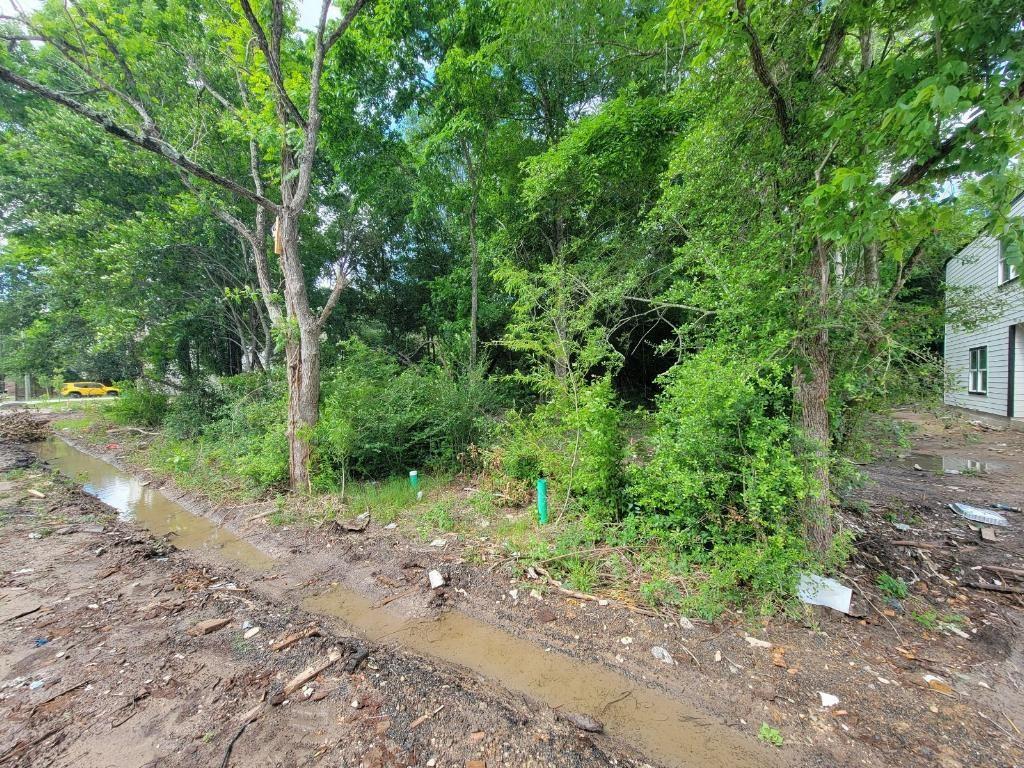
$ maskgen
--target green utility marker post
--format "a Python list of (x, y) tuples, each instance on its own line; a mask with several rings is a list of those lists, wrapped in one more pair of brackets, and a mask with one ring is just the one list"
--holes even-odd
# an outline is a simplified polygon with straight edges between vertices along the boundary
[(414, 491), (418, 490), (419, 486), (419, 482), (418, 473), (415, 469), (409, 472), (409, 482), (411, 487)]
[(537, 482), (537, 506), (538, 510), (539, 524), (544, 525), (548, 523), (547, 483), (546, 478), (539, 478)]

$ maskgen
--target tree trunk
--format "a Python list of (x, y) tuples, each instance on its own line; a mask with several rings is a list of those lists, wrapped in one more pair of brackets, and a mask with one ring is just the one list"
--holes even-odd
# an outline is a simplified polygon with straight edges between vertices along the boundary
[(820, 240), (816, 243), (808, 271), (809, 284), (805, 294), (805, 304), (811, 324), (806, 337), (801, 343), (803, 365), (796, 370), (794, 380), (794, 393), (798, 422), (804, 437), (810, 443), (808, 453), (814, 464), (815, 489), (801, 504), (800, 510), (806, 539), (814, 552), (825, 553), (831, 545), (833, 536), (829, 464), (830, 452), (830, 425), (828, 402), (831, 378), (827, 317), (830, 283), (829, 250)]
[(319, 416), (320, 372), (320, 328), (310, 309), (305, 280), (300, 259), (297, 215), (283, 207), (279, 222), (283, 251), (281, 262), (285, 275), (284, 288), (289, 323), (286, 350), (289, 388), (288, 412), (289, 474), (291, 490), (311, 490), (310, 460), (312, 453), (313, 435)]

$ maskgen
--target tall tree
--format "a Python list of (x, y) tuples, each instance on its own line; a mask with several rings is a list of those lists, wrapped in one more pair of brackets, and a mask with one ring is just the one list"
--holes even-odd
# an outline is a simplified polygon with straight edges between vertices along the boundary
[[(275, 220), (275, 244), (284, 283), (285, 322), (283, 327), (289, 388), (288, 428), (290, 485), (294, 489), (308, 488), (310, 480), (311, 435), (319, 417), (320, 335), (348, 280), (344, 258), (334, 265), (334, 284), (324, 306), (315, 312), (310, 303), (306, 271), (301, 257), (299, 220), (309, 201), (321, 123), (320, 96), (326, 57), (369, 0), (355, 0), (336, 24), (327, 24), (332, 0), (323, 0), (311, 42), (299, 40), (284, 0), (270, 0), (260, 15), (249, 0), (240, 0), (240, 18), (224, 17), (215, 5), (169, 5), (162, 13), (115, 0), (49, 2), (35, 17), (19, 16), (19, 27), (8, 39), (42, 43), (44, 51), (22, 51), (21, 61), (0, 64), (0, 80), (24, 92), (34, 94), (69, 109), (122, 140), (167, 159), (190, 179), (211, 184), (257, 206), (255, 232), (234, 221), (240, 232), (249, 232), (269, 312), (274, 306), (266, 276), (263, 223), (267, 214)], [(211, 60), (218, 52), (209, 52), (209, 41), (193, 30), (212, 26), (214, 18), (224, 25), (227, 39), (243, 43), (234, 52), (254, 50), (259, 74), (250, 85), (239, 87), (243, 95), (264, 94), (261, 103), (246, 105), (241, 122), (251, 141), (252, 184), (244, 184), (204, 164), (199, 146), (180, 151), (162, 119), (164, 98), (194, 98), (197, 88), (211, 94), (229, 114), (240, 111), (204, 77), (182, 80), (198, 73), (187, 54), (161, 55), (163, 34), (171, 27), (183, 31), (180, 14), (188, 18), (184, 28)], [(259, 165), (258, 141), (271, 138), (279, 166), (277, 201), (267, 194)], [(237, 58), (223, 67), (239, 81), (254, 77)], [(47, 68), (57, 57), (71, 72), (70, 78), (54, 78)], [(102, 97), (89, 101), (77, 96), (82, 85)], [(135, 44), (120, 45), (122, 29)], [(178, 101), (179, 117), (185, 104)], [(304, 111), (296, 104), (304, 99)]]

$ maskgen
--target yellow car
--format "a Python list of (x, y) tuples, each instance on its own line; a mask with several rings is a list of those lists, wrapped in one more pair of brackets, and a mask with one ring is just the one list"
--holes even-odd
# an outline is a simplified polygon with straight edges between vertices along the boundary
[(95, 382), (71, 382), (63, 385), (60, 392), (61, 396), (74, 398), (98, 396), (120, 396), (119, 389)]

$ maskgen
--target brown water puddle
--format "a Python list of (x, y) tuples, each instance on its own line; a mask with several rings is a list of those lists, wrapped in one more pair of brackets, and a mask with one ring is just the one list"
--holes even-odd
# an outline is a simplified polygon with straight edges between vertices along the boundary
[(261, 551), (208, 519), (191, 513), (156, 490), (145, 486), (135, 478), (119, 470), (107, 462), (89, 455), (56, 438), (52, 438), (35, 446), (36, 454), (62, 473), (83, 484), (83, 489), (118, 511), (121, 519), (131, 521), (157, 536), (172, 534), (172, 543), (182, 550), (215, 550), (226, 558), (256, 570), (267, 570), (273, 565), (273, 560)]
[[(778, 758), (767, 748), (687, 705), (597, 663), (584, 662), (553, 652), (458, 612), (448, 612), (436, 620), (412, 620), (382, 608), (376, 610), (368, 598), (340, 586), (304, 600), (303, 607), (310, 612), (337, 617), (372, 641), (394, 644), (423, 655), (459, 665), (552, 707), (598, 718), (611, 736), (632, 745), (657, 762), (680, 768), (766, 768), (779, 765)], [(261, 551), (203, 517), (194, 514), (110, 464), (85, 453), (57, 438), (38, 445), (37, 454), (57, 469), (84, 484), (84, 490), (118, 510), (122, 517), (157, 535), (174, 534), (173, 542), (181, 549), (210, 550), (255, 569), (268, 569), (273, 561)]]
[(458, 664), (554, 708), (591, 715), (603, 723), (607, 733), (638, 748), (644, 755), (666, 765), (682, 768), (763, 768), (779, 764), (768, 749), (686, 704), (636, 682), (597, 663), (579, 661), (559, 653), (547, 652), (533, 643), (454, 611), (443, 614), (438, 620), (410, 620), (373, 606), (370, 600), (340, 586), (302, 601), (305, 610), (334, 616), (362, 631), (370, 641), (396, 644), (423, 655)]

